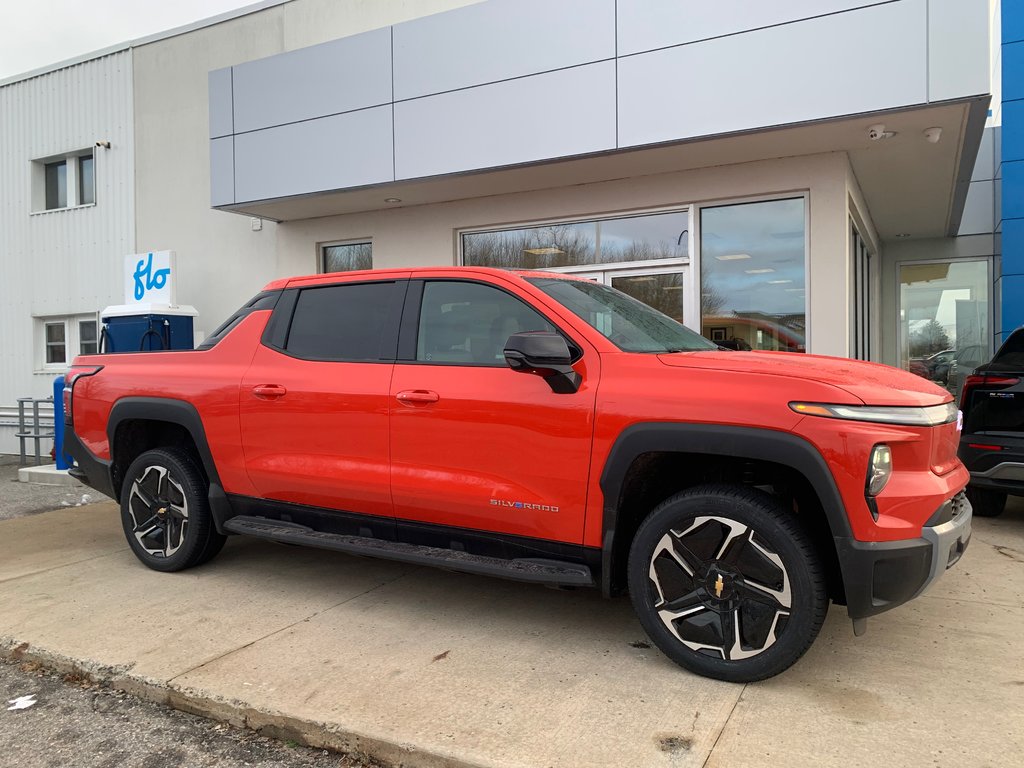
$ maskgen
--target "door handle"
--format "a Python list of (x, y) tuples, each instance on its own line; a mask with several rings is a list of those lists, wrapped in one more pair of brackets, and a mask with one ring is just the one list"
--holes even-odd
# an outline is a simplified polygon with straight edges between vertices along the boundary
[(256, 397), (264, 399), (276, 399), (284, 396), (287, 392), (286, 388), (279, 385), (268, 384), (266, 385), (260, 385), (253, 387), (252, 392)]
[(396, 396), (396, 399), (403, 404), (411, 406), (422, 405), (439, 402), (439, 396), (436, 392), (425, 390), (407, 390), (399, 392)]

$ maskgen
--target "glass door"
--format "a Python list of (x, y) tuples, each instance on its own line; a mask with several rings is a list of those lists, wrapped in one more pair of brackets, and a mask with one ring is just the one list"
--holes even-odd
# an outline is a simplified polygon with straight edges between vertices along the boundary
[(945, 387), (958, 397), (964, 379), (980, 364), (989, 360), (991, 353), (989, 259), (933, 262), (904, 262), (899, 265), (900, 285), (900, 300), (899, 313), (902, 367)]

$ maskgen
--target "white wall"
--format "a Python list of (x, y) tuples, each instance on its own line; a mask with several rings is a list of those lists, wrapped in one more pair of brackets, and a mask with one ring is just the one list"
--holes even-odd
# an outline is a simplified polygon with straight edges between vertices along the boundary
[[(11, 426), (16, 398), (26, 396), (49, 396), (56, 372), (36, 373), (43, 359), (34, 316), (96, 313), (109, 304), (119, 303), (122, 291), (121, 260), (134, 249), (134, 155), (132, 105), (132, 69), (130, 52), (122, 52), (0, 87), (0, 452), (16, 452), (15, 428)], [(93, 147), (98, 140), (111, 141), (110, 150), (95, 148), (96, 205), (33, 214), (32, 183), (32, 160)]]

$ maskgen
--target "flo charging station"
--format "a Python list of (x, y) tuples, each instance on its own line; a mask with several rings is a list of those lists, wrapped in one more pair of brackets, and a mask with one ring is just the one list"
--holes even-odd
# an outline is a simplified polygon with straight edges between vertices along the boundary
[(197, 313), (193, 306), (177, 304), (176, 289), (176, 254), (172, 251), (155, 251), (125, 257), (124, 278), (125, 304), (109, 306), (101, 312), (102, 325), (100, 347), (102, 353), (137, 352), (192, 349), (194, 345), (193, 321)]

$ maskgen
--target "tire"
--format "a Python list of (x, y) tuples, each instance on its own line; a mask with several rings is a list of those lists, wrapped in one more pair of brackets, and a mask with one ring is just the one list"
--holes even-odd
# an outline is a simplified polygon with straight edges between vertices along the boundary
[(129, 465), (122, 493), (121, 506), (122, 525), (130, 547), (141, 562), (151, 569), (164, 572), (173, 572), (199, 565), (213, 558), (223, 546), (226, 537), (216, 531), (210, 510), (207, 485), (201, 473), (188, 453), (178, 448), (162, 448), (144, 452)]
[(967, 497), (972, 507), (972, 514), (979, 517), (997, 517), (1004, 512), (1008, 494), (990, 489), (975, 488), (968, 485), (966, 492)]
[(631, 545), (628, 567), (629, 591), (633, 606), (646, 633), (664, 654), (684, 668), (704, 676), (732, 682), (753, 682), (779, 674), (796, 662), (816, 639), (829, 606), (824, 572), (809, 537), (795, 519), (771, 495), (752, 489), (727, 485), (703, 485), (674, 495), (655, 508), (641, 525)]

